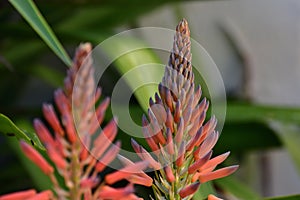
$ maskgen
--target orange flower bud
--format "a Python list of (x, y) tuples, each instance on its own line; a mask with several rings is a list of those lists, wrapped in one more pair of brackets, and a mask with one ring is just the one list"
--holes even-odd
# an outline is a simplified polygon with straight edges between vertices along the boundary
[(224, 200), (222, 199), (217, 197), (211, 194), (209, 195), (208, 196), (208, 200)]
[(36, 191), (32, 189), (29, 190), (16, 192), (13, 193), (0, 196), (0, 200), (23, 200), (31, 197), (35, 195), (36, 193)]
[(105, 181), (109, 184), (113, 184), (116, 182), (120, 180), (125, 179), (131, 176), (131, 174), (133, 174), (137, 172), (137, 171), (141, 171), (148, 167), (148, 162), (146, 161), (141, 161), (131, 165), (127, 166), (119, 170), (105, 176)]
[(61, 126), (59, 121), (55, 113), (53, 106), (50, 104), (43, 104), (43, 113), (47, 121), (51, 126), (55, 132), (56, 132), (63, 136), (64, 135), (64, 131)]
[(25, 142), (23, 141), (21, 141), (20, 144), (21, 148), (27, 157), (33, 162), (47, 175), (52, 174), (54, 170), (52, 166), (42, 157), (40, 153), (31, 146)]
[(212, 172), (201, 174), (199, 177), (199, 181), (202, 183), (208, 182), (208, 181), (220, 178), (222, 178), (229, 175), (233, 173), (238, 169), (238, 165), (234, 165), (232, 166), (231, 166), (223, 168), (220, 169)]
[(181, 198), (184, 198), (195, 193), (199, 188), (200, 184), (199, 182), (195, 182), (195, 183), (190, 184), (192, 185), (187, 186), (180, 190), (179, 194)]
[(170, 166), (165, 166), (164, 169), (164, 171), (166, 175), (167, 181), (171, 183), (175, 181), (175, 179), (174, 175)]
[(53, 199), (53, 195), (52, 191), (48, 190), (44, 191), (40, 193), (36, 194), (36, 195), (26, 199), (27, 200), (51, 200)]
[(99, 193), (99, 198), (102, 199), (115, 199), (124, 198), (122, 197), (127, 196), (134, 192), (134, 189), (132, 185), (131, 184), (123, 188), (116, 189), (109, 186), (103, 186), (100, 192)]

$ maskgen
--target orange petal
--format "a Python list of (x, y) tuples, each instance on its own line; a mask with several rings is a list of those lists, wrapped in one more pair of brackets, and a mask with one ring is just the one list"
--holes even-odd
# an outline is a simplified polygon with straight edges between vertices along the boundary
[(55, 147), (49, 146), (46, 147), (47, 151), (47, 152), (50, 158), (59, 169), (66, 169), (67, 165), (67, 163), (63, 156), (62, 155), (58, 153), (56, 149), (53, 148)]
[[(177, 123), (179, 123), (181, 116), (181, 105), (180, 101), (177, 101), (175, 105), (174, 117), (174, 121)], [(170, 109), (172, 113), (172, 109), (170, 107)]]
[(71, 113), (68, 109), (68, 111), (66, 111), (62, 117), (62, 122), (66, 130), (67, 135), (70, 142), (73, 143), (77, 140), (77, 134), (75, 129), (74, 124), (73, 118)]
[(212, 154), (212, 151), (211, 151), (208, 153), (202, 158), (201, 158), (195, 162), (191, 165), (190, 166), (188, 169), (188, 173), (191, 174), (195, 173), (195, 172), (203, 166), (210, 158)]
[(28, 200), (51, 200), (53, 199), (53, 195), (52, 191), (48, 190), (41, 192), (32, 197), (25, 199)]
[(54, 131), (58, 133), (62, 136), (64, 135), (64, 131), (61, 126), (56, 114), (55, 113), (53, 106), (50, 104), (43, 104), (43, 109), (42, 107), (43, 113), (47, 121), (53, 129)]
[(132, 174), (127, 178), (125, 179), (129, 182), (133, 184), (137, 184), (149, 187), (152, 186), (153, 182), (152, 178), (147, 175), (144, 173), (135, 173), (137, 174)]
[(150, 148), (154, 151), (160, 150), (159, 149), (159, 148), (155, 141), (154, 141), (153, 137), (151, 137), (149, 130), (150, 127), (145, 115), (144, 114), (142, 118), (142, 122), (143, 128), (142, 126), (142, 131), (144, 135), (144, 137), (148, 144)]
[(110, 163), (115, 159), (120, 150), (121, 142), (119, 141), (117, 142), (116, 143), (116, 144), (111, 147), (105, 154), (97, 163), (95, 167), (96, 171), (99, 172), (103, 171), (107, 166)]
[(109, 174), (105, 176), (105, 181), (109, 184), (113, 184), (118, 181), (124, 179), (128, 178), (131, 175), (139, 171), (143, 170), (148, 167), (148, 162), (146, 161), (140, 161), (142, 162), (138, 162), (133, 165), (130, 165), (123, 168), (119, 170)]
[(170, 128), (167, 127), (166, 134), (167, 138), (167, 142), (166, 147), (169, 154), (172, 155), (175, 153), (174, 150), (174, 145), (173, 140), (172, 133), (170, 129)]
[(165, 97), (164, 102), (165, 100), (166, 104), (169, 108), (172, 113), (174, 109), (173, 107), (172, 100), (172, 98), (171, 93), (169, 89), (165, 87), (162, 88), (165, 90), (164, 94), (165, 92)]
[(170, 166), (168, 165), (164, 167), (164, 171), (168, 182), (171, 183), (175, 181), (175, 177)]
[(200, 183), (198, 182), (194, 183), (193, 183), (185, 187), (179, 191), (179, 194), (181, 198), (184, 198), (195, 193), (199, 188), (200, 187)]
[[(202, 129), (203, 131), (202, 127), (201, 127), (194, 136), (195, 137), (192, 137), (187, 145), (187, 146), (186, 150), (189, 151), (193, 150), (197, 143), (200, 139), (202, 134)], [(195, 124), (194, 126), (196, 126)]]
[(98, 197), (101, 199), (114, 199), (123, 198), (125, 196), (129, 195), (134, 192), (134, 189), (132, 185), (130, 184), (131, 185), (124, 187), (126, 188), (118, 188), (118, 189), (107, 186), (108, 185), (102, 187)]
[(203, 174), (202, 173), (199, 177), (199, 181), (202, 183), (208, 182), (208, 181), (220, 178), (222, 178), (229, 175), (233, 173), (238, 169), (238, 165), (234, 165), (234, 166), (227, 167), (219, 169), (215, 171)]
[(96, 139), (94, 142), (94, 147), (92, 151), (96, 158), (100, 157), (112, 143), (117, 134), (117, 130), (118, 130), (115, 120), (113, 118), (105, 127), (101, 133)]
[(110, 98), (106, 97), (97, 108), (93, 116), (92, 117), (90, 124), (89, 130), (88, 132), (92, 135), (94, 134), (96, 130), (100, 127), (100, 125), (103, 121), (105, 114), (105, 112), (110, 102)]
[(54, 139), (49, 131), (45, 126), (39, 119), (35, 119), (33, 123), (34, 128), (39, 138), (43, 143), (43, 144), (48, 145), (55, 146), (55, 142)]
[(182, 166), (184, 162), (185, 152), (185, 141), (182, 141), (178, 152), (178, 156), (179, 156), (176, 161), (177, 162), (175, 162), (178, 167), (181, 167)]
[(171, 131), (172, 134), (174, 132), (174, 128), (173, 123), (174, 125), (174, 120), (169, 108), (167, 108), (167, 117), (165, 125), (166, 123), (166, 127), (168, 127)]
[(95, 187), (99, 182), (99, 180), (96, 176), (96, 178), (92, 177), (88, 178), (87, 178), (80, 181), (80, 187), (82, 188), (86, 188), (84, 189), (88, 188), (91, 189)]
[[(161, 124), (162, 124), (166, 122), (167, 114), (163, 106), (164, 105), (158, 104), (153, 104), (150, 108), (153, 113), (154, 114), (156, 118), (160, 125)], [(159, 98), (158, 96), (157, 98)]]
[(29, 198), (35, 195), (36, 193), (36, 191), (32, 189), (29, 190), (16, 192), (0, 196), (0, 200), (23, 200), (27, 198)]
[(222, 199), (217, 197), (211, 194), (209, 195), (208, 196), (208, 200), (224, 200)]
[(116, 200), (143, 200), (143, 198), (140, 198), (133, 194), (129, 194), (129, 195), (123, 197), (119, 199)]
[(44, 173), (48, 175), (49, 174), (53, 173), (54, 170), (52, 166), (42, 157), (40, 153), (28, 144), (26, 142), (22, 141), (20, 143), (21, 148), (27, 157), (39, 167)]
[(81, 141), (82, 145), (80, 155), (80, 160), (83, 161), (89, 156), (89, 154), (91, 143), (91, 136), (88, 134), (83, 136)]
[(203, 165), (200, 169), (200, 171), (202, 171), (209, 168), (214, 168), (219, 164), (221, 163), (229, 156), (230, 152), (227, 152), (225, 153), (213, 158)]
[[(145, 173), (142, 171), (137, 171), (137, 173), (131, 175), (131, 176), (125, 179), (134, 184), (138, 184), (143, 185), (148, 187), (152, 186), (153, 179)], [(128, 159), (120, 155), (118, 155), (118, 159), (120, 160), (123, 165), (127, 166), (134, 165), (134, 163)]]
[(63, 114), (68, 110), (71, 108), (70, 103), (68, 99), (62, 89), (57, 89), (54, 93), (54, 97), (55, 103), (60, 113)]
[(204, 141), (201, 145), (199, 152), (197, 156), (200, 158), (204, 156), (214, 147), (218, 140), (218, 136), (219, 136), (218, 132), (214, 131), (204, 140)]
[(177, 126), (177, 131), (175, 137), (176, 144), (180, 144), (181, 143), (184, 132), (184, 126), (185, 126), (183, 118), (181, 118), (180, 117), (179, 122)]
[(156, 170), (160, 169), (161, 167), (160, 163), (155, 160), (152, 156), (133, 139), (131, 139), (131, 143), (133, 147), (133, 148), (137, 154), (140, 158), (149, 162), (149, 166)]

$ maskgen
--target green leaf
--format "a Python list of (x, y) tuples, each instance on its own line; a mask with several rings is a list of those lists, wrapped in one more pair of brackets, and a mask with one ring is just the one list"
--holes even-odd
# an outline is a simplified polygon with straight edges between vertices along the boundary
[(194, 194), (193, 199), (194, 200), (201, 200), (206, 199), (209, 194), (216, 194), (216, 192), (213, 186), (212, 187), (212, 182), (208, 182), (201, 184), (199, 190)]
[[(37, 166), (26, 157), (19, 146), (18, 141), (7, 138), (7, 142), (12, 150), (16, 155), (20, 161), (22, 165), (25, 169), (31, 178), (33, 182), (36, 189), (41, 190), (45, 190), (51, 188), (52, 184), (48, 176), (44, 174), (38, 166)], [(29, 129), (30, 131), (29, 124), (29, 123), (24, 121), (18, 121), (18, 125), (23, 127), (23, 126)], [(46, 151), (42, 151), (44, 152), (39, 152), (42, 154)]]
[(62, 86), (63, 84), (64, 75), (59, 71), (53, 68), (43, 65), (33, 65), (29, 70), (31, 75), (35, 76), (46, 82), (50, 85), (57, 88)]
[(226, 177), (221, 179), (214, 180), (214, 183), (225, 191), (230, 193), (239, 199), (248, 200), (259, 200), (263, 198), (261, 197), (260, 196), (260, 195), (253, 191), (247, 186), (243, 183), (237, 180), (233, 177), (231, 176)]
[(287, 149), (287, 150), (291, 156), (300, 175), (300, 156), (299, 152), (300, 136), (300, 124), (288, 123), (275, 120), (269, 120), (269, 124), (271, 128), (275, 131)]
[(30, 144), (35, 145), (33, 146), (37, 147), (42, 150), (46, 150), (45, 149), (43, 146), (35, 133), (31, 132), (24, 131), (17, 127), (9, 118), (4, 115), (0, 113), (0, 132), (8, 136), (14, 136), (19, 140), (23, 140)]
[(296, 122), (300, 123), (300, 108), (284, 107), (260, 105), (250, 104), (235, 103), (231, 103), (227, 105), (226, 121), (229, 122), (250, 122), (248, 121), (257, 122), (267, 122), (268, 119), (277, 119), (284, 122)]
[(299, 200), (300, 199), (300, 195), (291, 195), (289, 196), (274, 197), (266, 198), (263, 200)]
[(111, 58), (117, 58), (114, 63), (118, 71), (121, 73), (122, 77), (124, 76), (127, 83), (135, 92), (134, 94), (142, 108), (146, 111), (149, 106), (149, 98), (154, 96), (155, 92), (157, 92), (157, 83), (159, 83), (162, 78), (164, 69), (156, 63), (161, 63), (157, 56), (155, 55), (153, 51), (145, 48), (145, 44), (135, 39), (129, 38), (125, 38), (123, 39), (114, 39), (106, 43), (102, 46), (106, 54)]
[(54, 52), (66, 65), (71, 66), (71, 60), (58, 40), (38, 9), (32, 0), (9, 0), (9, 1), (18, 11), (30, 25), (39, 35), (45, 42)]
[(214, 152), (217, 154), (223, 153), (230, 150), (234, 154), (242, 154), (249, 151), (254, 150), (263, 150), (282, 146), (281, 140), (277, 136), (272, 129), (270, 129), (268, 125), (262, 122), (250, 122), (252, 121), (244, 122), (236, 122), (226, 121), (218, 142), (214, 148)]

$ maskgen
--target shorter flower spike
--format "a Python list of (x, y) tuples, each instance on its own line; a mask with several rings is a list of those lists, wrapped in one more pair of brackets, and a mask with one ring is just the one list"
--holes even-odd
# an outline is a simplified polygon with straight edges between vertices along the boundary
[[(90, 43), (85, 44), (81, 44), (77, 50), (72, 66), (68, 69), (64, 84), (64, 88), (58, 89), (54, 92), (54, 97), (55, 105), (47, 104), (43, 104), (43, 113), (46, 124), (38, 119), (34, 119), (34, 128), (39, 138), (46, 148), (46, 152), (48, 157), (56, 167), (51, 166), (41, 154), (31, 146), (23, 141), (20, 142), (21, 148), (27, 157), (37, 165), (44, 173), (48, 175), (52, 183), (53, 193), (49, 190), (37, 194), (35, 190), (26, 191), (0, 196), (0, 200), (47, 200), (68, 199), (77, 200), (82, 199), (86, 200), (99, 199), (122, 200), (139, 200), (139, 198), (133, 194), (134, 190), (133, 184), (138, 184), (150, 187), (154, 181), (143, 170), (151, 164), (157, 168), (161, 167), (145, 150), (141, 148), (141, 153), (150, 160), (134, 163), (125, 158), (121, 159), (123, 168), (111, 173), (105, 171), (109, 164), (117, 158), (121, 147), (121, 141), (113, 143), (118, 131), (117, 118), (112, 119), (105, 127), (103, 123), (106, 110), (110, 103), (110, 98), (105, 98), (100, 101), (101, 94), (101, 90), (94, 81), (94, 69), (92, 63), (91, 51), (92, 49)], [(157, 117), (161, 122), (167, 118), (166, 114), (157, 107), (153, 109), (153, 119), (158, 126)], [(114, 189), (112, 185), (121, 180), (128, 181), (128, 185), (124, 187)], [(64, 182), (58, 181), (54, 168), (57, 172)], [(151, 144), (157, 145), (153, 140)], [(160, 99), (157, 95), (156, 101)]]
[(20, 143), (21, 148), (27, 157), (33, 162), (47, 175), (48, 175), (54, 172), (54, 170), (52, 166), (44, 159), (38, 151), (28, 144), (26, 142), (22, 141)]

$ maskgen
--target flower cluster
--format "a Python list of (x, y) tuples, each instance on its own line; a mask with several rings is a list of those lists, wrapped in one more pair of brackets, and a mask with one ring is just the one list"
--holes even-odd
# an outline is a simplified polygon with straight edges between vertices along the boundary
[[(219, 134), (215, 129), (217, 121), (214, 116), (205, 123), (206, 114), (208, 107), (208, 101), (204, 97), (199, 104), (201, 96), (201, 87), (194, 87), (194, 75), (192, 71), (190, 31), (186, 20), (182, 20), (176, 28), (174, 39), (173, 47), (168, 64), (165, 69), (165, 74), (159, 86), (159, 95), (155, 93), (155, 100), (149, 99), (150, 108), (148, 110), (147, 117), (143, 115), (143, 133), (149, 146), (153, 152), (153, 156), (132, 139), (132, 145), (134, 149), (143, 160), (147, 160), (152, 168), (159, 171), (156, 175), (155, 185), (153, 187), (157, 199), (191, 199), (202, 183), (227, 176), (237, 170), (238, 166), (231, 166), (216, 170), (217, 165), (224, 161), (228, 157), (229, 152), (223, 154), (216, 157), (212, 158), (212, 149), (218, 140)], [(211, 195), (210, 199), (217, 198)]]
[[(51, 200), (57, 199), (61, 200), (66, 199), (79, 200), (84, 198), (85, 200), (104, 199), (132, 200), (139, 199), (134, 193), (134, 189), (133, 184), (139, 184), (147, 186), (152, 186), (152, 179), (142, 171), (149, 165), (147, 161), (134, 163), (120, 155), (120, 159), (124, 167), (103, 177), (99, 175), (106, 167), (111, 162), (116, 159), (121, 146), (121, 142), (112, 143), (116, 136), (117, 132), (117, 128), (116, 119), (112, 119), (103, 129), (100, 126), (104, 118), (105, 112), (109, 104), (108, 97), (100, 103), (101, 89), (96, 87), (93, 75), (94, 69), (92, 65), (92, 59), (90, 55), (92, 45), (88, 44), (81, 44), (77, 50), (73, 64), (69, 70), (64, 82), (64, 89), (59, 89), (55, 91), (54, 98), (56, 107), (59, 112), (55, 112), (54, 106), (50, 104), (43, 104), (43, 113), (48, 126), (53, 130), (49, 130), (45, 124), (39, 119), (34, 119), (34, 127), (37, 134), (44, 145), (50, 160), (55, 166), (55, 168), (34, 148), (23, 141), (20, 142), (21, 147), (26, 156), (38, 166), (45, 174), (49, 176), (53, 184), (54, 194), (50, 189), (37, 194), (35, 190), (24, 191), (6, 195), (0, 197), (1, 200)], [(127, 180), (128, 185), (122, 188), (114, 188), (112, 185), (122, 179)], [(60, 185), (54, 173), (56, 170), (64, 180), (64, 185)]]
[[(212, 149), (218, 140), (219, 134), (216, 130), (217, 121), (214, 115), (206, 122), (206, 115), (209, 105), (208, 100), (201, 98), (201, 89), (199, 85), (195, 90), (194, 75), (192, 70), (190, 33), (186, 19), (182, 21), (177, 25), (172, 51), (162, 80), (158, 87), (159, 94), (155, 94), (155, 99), (150, 99), (148, 113), (142, 117), (143, 133), (150, 148), (153, 152), (149, 152), (132, 139), (132, 145), (135, 151), (142, 160), (135, 163), (119, 154), (121, 146), (121, 141), (113, 142), (117, 133), (117, 118), (112, 119), (106, 126), (101, 126), (107, 108), (109, 104), (109, 98), (100, 101), (101, 89), (97, 87), (93, 76), (94, 70), (90, 53), (92, 48), (90, 44), (81, 44), (77, 50), (72, 66), (68, 71), (64, 84), (64, 88), (56, 90), (54, 96), (55, 106), (48, 104), (43, 104), (43, 112), (46, 123), (38, 119), (33, 120), (36, 133), (46, 148), (48, 159), (44, 158), (35, 148), (23, 141), (20, 142), (21, 148), (27, 157), (38, 166), (51, 179), (53, 186), (52, 190), (48, 190), (37, 193), (34, 189), (1, 196), (0, 200), (63, 200), (67, 199), (76, 200), (130, 200), (141, 199), (134, 194), (134, 184), (153, 187), (156, 199), (162, 200), (166, 199), (171, 200), (191, 199), (202, 183), (227, 176), (237, 170), (237, 165), (215, 170), (217, 166), (229, 156), (229, 152), (212, 158)], [(107, 166), (117, 158), (123, 166), (115, 171), (107, 174), (103, 172)], [(155, 181), (143, 171), (148, 167), (152, 168), (155, 172)], [(128, 184), (123, 187), (114, 188), (114, 184), (122, 180), (126, 180)], [(209, 195), (207, 200), (220, 200), (213, 195)], [(56, 173), (63, 178), (63, 183), (59, 182)]]

